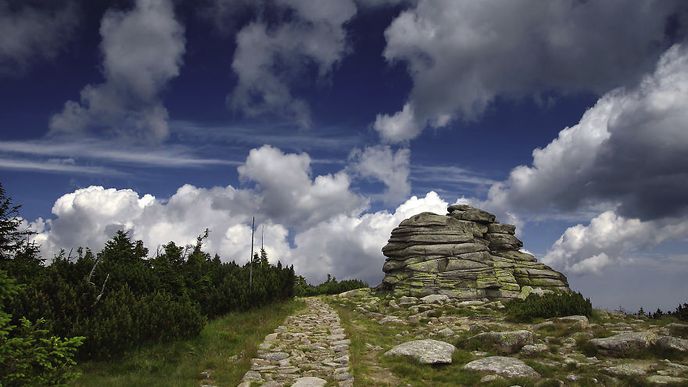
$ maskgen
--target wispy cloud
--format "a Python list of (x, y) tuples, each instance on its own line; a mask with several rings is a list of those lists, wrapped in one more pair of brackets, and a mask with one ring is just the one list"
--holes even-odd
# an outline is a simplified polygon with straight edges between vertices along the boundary
[(96, 166), (89, 166), (77, 165), (59, 160), (34, 161), (30, 160), (14, 159), (0, 158), (0, 169), (13, 170), (21, 170), (52, 173), (72, 173), (94, 175), (124, 176), (129, 174), (111, 168)]
[(349, 129), (318, 128), (318, 130), (303, 130), (295, 131), (289, 127), (284, 127), (279, 124), (273, 124), (268, 128), (263, 127), (259, 128), (244, 126), (238, 126), (203, 124), (187, 121), (172, 121), (170, 125), (172, 133), (181, 139), (196, 142), (220, 142), (228, 145), (247, 146), (260, 146), (268, 144), (284, 149), (301, 151), (306, 150), (344, 150), (347, 154), (351, 148), (364, 144), (364, 136)]
[(412, 182), (422, 185), (432, 184), (440, 187), (449, 188), (461, 188), (465, 190), (466, 186), (486, 188), (497, 182), (497, 181), (484, 176), (474, 171), (464, 168), (454, 166), (440, 165), (412, 165), (410, 178)]
[(147, 148), (97, 140), (60, 140), (40, 139), (42, 140), (18, 141), (0, 141), (0, 153), (19, 155), (26, 155), (48, 157), (64, 157), (76, 159), (86, 159), (121, 164), (125, 164), (141, 166), (168, 167), (199, 167), (211, 165), (240, 165), (241, 161), (236, 161), (198, 157), (185, 146), (175, 145), (160, 147)]

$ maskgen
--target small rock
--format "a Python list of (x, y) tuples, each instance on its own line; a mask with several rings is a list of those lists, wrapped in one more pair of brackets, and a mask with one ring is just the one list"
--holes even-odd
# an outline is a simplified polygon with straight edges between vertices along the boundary
[(688, 336), (688, 324), (678, 323), (671, 323), (665, 326), (665, 327), (671, 335), (682, 336)]
[(650, 367), (650, 366), (646, 364), (636, 363), (624, 363), (626, 364), (621, 364), (611, 367), (604, 368), (605, 371), (610, 374), (616, 376), (641, 376), (646, 375)]
[(267, 353), (263, 355), (261, 355), (261, 359), (262, 358), (269, 361), (278, 361), (286, 359), (289, 357), (289, 354), (285, 352), (274, 352), (270, 353)]
[(445, 342), (429, 339), (424, 340), (417, 340), (406, 342), (396, 346), (384, 354), (386, 356), (405, 356), (413, 358), (422, 364), (450, 364), (452, 361), (452, 355), (456, 348), (451, 344)]
[(369, 288), (358, 288), (360, 289), (356, 289), (348, 291), (338, 294), (338, 297), (347, 298), (355, 297), (356, 296), (361, 296), (366, 295), (371, 293), (371, 289)]
[(548, 327), (552, 327), (555, 325), (553, 321), (545, 321), (541, 323), (535, 324), (532, 326), (533, 330), (539, 330)]
[(532, 344), (526, 345), (521, 348), (520, 353), (525, 356), (531, 356), (548, 351), (548, 349), (547, 345), (538, 343), (539, 344)]
[(444, 328), (437, 333), (440, 335), (446, 337), (450, 337), (454, 335), (454, 331), (452, 329), (448, 328)]
[(386, 325), (384, 324), (393, 323), (403, 323), (403, 321), (396, 316), (391, 315), (393, 316), (387, 316), (379, 320), (379, 324)]
[(525, 377), (536, 378), (540, 376), (535, 370), (520, 360), (515, 358), (500, 356), (492, 356), (468, 362), (463, 368), (468, 370), (488, 372), (509, 378), (520, 377)]
[(651, 384), (661, 385), (672, 384), (683, 384), (688, 382), (688, 379), (677, 377), (657, 375), (653, 375), (646, 378), (646, 381)]
[(449, 298), (447, 295), (439, 294), (432, 294), (421, 298), (421, 301), (428, 304), (439, 303), (443, 303), (449, 300)]
[(579, 328), (584, 329), (588, 327), (589, 325), (589, 321), (587, 317), (582, 315), (573, 315), (571, 316), (560, 317), (555, 320), (559, 322), (569, 323), (573, 323), (577, 324)]
[(670, 336), (663, 336), (656, 340), (656, 345), (660, 348), (664, 350), (680, 352), (688, 352), (688, 340), (674, 337)]
[(303, 377), (296, 379), (296, 381), (290, 386), (293, 387), (322, 387), (326, 385), (327, 381), (323, 379), (315, 377)]

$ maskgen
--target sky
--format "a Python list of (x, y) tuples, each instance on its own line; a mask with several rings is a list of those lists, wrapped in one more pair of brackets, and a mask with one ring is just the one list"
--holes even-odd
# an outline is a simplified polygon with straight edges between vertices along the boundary
[(83, 246), (97, 251), (120, 228), (146, 243), (152, 253), (164, 243), (190, 244), (208, 227), (205, 249), (227, 261), (248, 262), (253, 218), (271, 261), (292, 265), (313, 284), (324, 280), (328, 273), (339, 279), (360, 278), (375, 286), (383, 278), (381, 249), (398, 222), (421, 211), (445, 213), (447, 204), (466, 202), (494, 213), (501, 222), (516, 224), (518, 236), (538, 259), (567, 275), (572, 288), (591, 298), (598, 308), (669, 309), (688, 300), (688, 109), (688, 3), (681, 1), (483, 0), (201, 0), (22, 1), (0, 0), (0, 182), (15, 202), (47, 261), (57, 252)]

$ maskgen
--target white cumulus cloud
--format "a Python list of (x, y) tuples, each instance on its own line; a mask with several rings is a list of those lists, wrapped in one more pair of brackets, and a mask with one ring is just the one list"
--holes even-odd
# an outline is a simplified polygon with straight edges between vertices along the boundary
[(349, 168), (355, 175), (367, 179), (378, 180), (385, 184), (386, 190), (379, 196), (386, 204), (396, 204), (407, 198), (411, 190), (411, 185), (409, 180), (410, 170), (410, 149), (406, 148), (402, 148), (395, 151), (389, 146), (378, 145), (367, 147), (363, 149), (354, 149), (349, 156)]
[(261, 20), (253, 22), (239, 30), (236, 38), (237, 46), (234, 56), (232, 67), (238, 78), (238, 85), (228, 97), (228, 101), (231, 106), (249, 116), (271, 115), (286, 118), (302, 127), (309, 127), (311, 123), (310, 109), (305, 101), (293, 95), (291, 87), (303, 79), (310, 66), (317, 68), (319, 78), (327, 76), (348, 51), (347, 35), (343, 25), (356, 14), (356, 6), (352, 0), (330, 0), (317, 2), (297, 0), (293, 1), (279, 0), (275, 4), (292, 11), (291, 19), (271, 25)]
[(133, 9), (125, 11), (109, 10), (103, 17), (100, 28), (105, 83), (88, 85), (81, 91), (80, 102), (67, 101), (62, 112), (51, 117), (50, 126), (52, 133), (93, 133), (115, 138), (124, 137), (153, 141), (165, 139), (168, 134), (168, 112), (160, 100), (160, 94), (168, 82), (179, 74), (185, 47), (184, 28), (175, 18), (173, 6), (171, 0), (138, 0)]
[(543, 258), (543, 262), (576, 274), (591, 273), (598, 273), (604, 268), (613, 264), (626, 264), (636, 259), (639, 253), (655, 247), (666, 241), (674, 239), (683, 239), (688, 237), (688, 218), (669, 218), (660, 220), (642, 221), (640, 219), (626, 218), (612, 211), (606, 211), (591, 220), (588, 225), (579, 224), (568, 228), (554, 244)]

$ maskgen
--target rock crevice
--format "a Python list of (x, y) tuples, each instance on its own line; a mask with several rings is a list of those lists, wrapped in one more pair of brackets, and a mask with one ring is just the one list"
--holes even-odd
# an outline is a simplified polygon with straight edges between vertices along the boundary
[(531, 292), (541, 292), (557, 290), (569, 291), (568, 282), (564, 275), (537, 261), (534, 256), (520, 250), (524, 245), (515, 235), (515, 225), (497, 223), (495, 215), (467, 205), (450, 205), (446, 215), (424, 212), (404, 220), (392, 232), (388, 244), (381, 250), (387, 258), (383, 267), (385, 274), (382, 285), (383, 289), (393, 290), (396, 295), (423, 296), (431, 294), (442, 294), (459, 299), (509, 299), (524, 296)]

